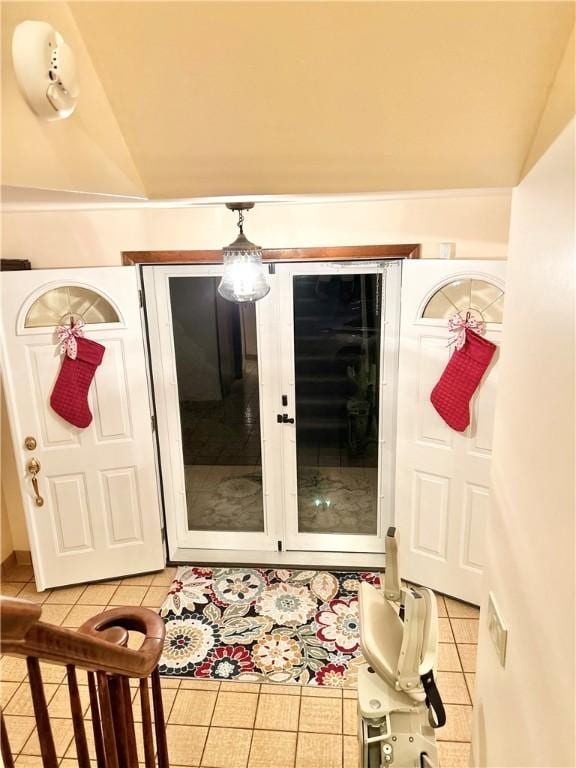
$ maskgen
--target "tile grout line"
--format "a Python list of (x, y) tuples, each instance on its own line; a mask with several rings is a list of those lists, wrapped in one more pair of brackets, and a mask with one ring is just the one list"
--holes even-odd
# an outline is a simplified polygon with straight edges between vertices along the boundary
[(340, 717), (341, 723), (340, 727), (341, 735), (340, 733), (341, 745), (341, 762), (344, 767), (344, 701), (343, 696), (340, 700)]
[(256, 728), (258, 713), (260, 705), (260, 697), (262, 694), (262, 687), (263, 686), (259, 685), (255, 712), (253, 726), (251, 730), (250, 743), (248, 754), (246, 762), (246, 768), (249, 766), (251, 757), (253, 741), (254, 741), (254, 735)]
[(221, 690), (221, 685), (218, 681), (218, 686), (216, 690), (216, 696), (212, 710), (207, 728), (206, 735), (200, 756), (199, 765), (200, 767), (203, 761), (204, 755), (210, 734), (210, 729), (211, 729), (214, 716), (218, 702), (219, 695)]
[[(456, 644), (459, 642), (456, 639), (456, 635), (454, 631), (454, 627), (452, 621), (457, 620), (478, 621), (478, 631), (479, 627), (480, 618), (464, 617), (453, 617), (449, 616), (450, 628)], [(475, 642), (465, 642), (459, 644), (463, 644), (478, 645), (477, 641)]]
[(298, 716), (298, 721), (297, 725), (296, 738), (294, 750), (294, 755), (293, 762), (294, 768), (296, 767), (297, 759), (298, 747), (300, 728), (300, 719), (302, 707), (302, 688), (301, 686), (299, 695)]
[(294, 768), (296, 768), (298, 760), (298, 750), (300, 742), (300, 734), (302, 733), (299, 728), (296, 734), (296, 741), (294, 755)]
[[(175, 705), (176, 700), (181, 689), (181, 680), (179, 680), (178, 685), (175, 690), (176, 691), (169, 710), (168, 714), (165, 714), (164, 723), (164, 730), (166, 737), (166, 744), (167, 742), (167, 733), (169, 721), (172, 711)], [(155, 763), (157, 758), (158, 750), (156, 743), (155, 757)], [(155, 727), (154, 730), (154, 741), (156, 742), (156, 738)], [(161, 680), (160, 680), (160, 686), (162, 691)], [(142, 729), (144, 727), (141, 725)]]
[(463, 672), (465, 681), (471, 703), (472, 707), (473, 706), (474, 696), (474, 691), (470, 685), (467, 676), (469, 674), (474, 674), (474, 677), (476, 673), (467, 673)]
[(294, 745), (293, 764), (293, 768), (296, 768), (297, 761), (298, 747), (300, 728), (300, 717), (302, 705), (302, 691), (300, 690), (299, 698), (298, 715), (298, 729), (296, 732), (296, 737)]
[(342, 766), (344, 766), (344, 699), (343, 696), (340, 702), (340, 723), (341, 721), (340, 729), (342, 733), (340, 735), (340, 756), (342, 759)]

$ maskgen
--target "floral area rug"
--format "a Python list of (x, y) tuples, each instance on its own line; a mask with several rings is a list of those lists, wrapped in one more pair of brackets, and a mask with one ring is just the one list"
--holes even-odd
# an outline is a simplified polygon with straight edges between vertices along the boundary
[(184, 566), (179, 568), (160, 613), (166, 624), (166, 638), (159, 669), (162, 675), (191, 677), (203, 679), (305, 684), (340, 687), (355, 687), (358, 665), (363, 661), (359, 646), (358, 590), (361, 580), (379, 585), (379, 574), (374, 572), (344, 572), (247, 568), (205, 568)]

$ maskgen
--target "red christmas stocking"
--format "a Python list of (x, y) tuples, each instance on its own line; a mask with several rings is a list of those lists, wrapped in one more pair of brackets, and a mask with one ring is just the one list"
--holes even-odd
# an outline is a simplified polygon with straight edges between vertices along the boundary
[(83, 428), (88, 427), (92, 420), (92, 415), (89, 409), (87, 399), (88, 391), (97, 367), (101, 363), (105, 349), (103, 345), (88, 339), (80, 337), (76, 339), (77, 349), (77, 355), (75, 359), (65, 355), (50, 401), (53, 410), (64, 419), (76, 427)]
[(491, 361), (497, 346), (468, 328), (465, 332), (466, 336), (465, 342), (461, 349), (454, 351), (441, 377), (431, 393), (430, 400), (437, 411), (447, 424), (456, 431), (464, 431), (470, 423), (469, 403)]

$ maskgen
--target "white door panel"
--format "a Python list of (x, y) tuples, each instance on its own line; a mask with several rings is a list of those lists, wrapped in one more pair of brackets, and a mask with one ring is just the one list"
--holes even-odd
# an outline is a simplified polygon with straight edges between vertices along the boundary
[[(3, 370), (16, 459), (18, 464), (36, 579), (39, 589), (160, 569), (164, 564), (158, 491), (155, 477), (153, 444), (136, 276), (134, 267), (70, 270), (36, 270), (2, 274), (2, 348)], [(69, 424), (51, 409), (49, 400), (61, 363), (54, 332), (57, 322), (48, 311), (46, 325), (24, 328), (27, 309), (50, 288), (69, 285), (96, 292), (119, 313), (118, 322), (90, 322), (85, 326), (86, 337), (103, 344), (107, 350), (91, 384), (88, 400), (93, 419), (88, 428), (81, 430)], [(26, 466), (32, 456), (40, 462), (39, 491), (45, 502), (41, 508), (35, 504), (35, 496)], [(38, 441), (35, 451), (26, 450), (24, 440), (31, 435)]]
[[(474, 603), (479, 600), (484, 558), (484, 530), (488, 500), (493, 421), (498, 367), (496, 355), (471, 403), (471, 424), (464, 434), (454, 431), (443, 421), (430, 402), (430, 394), (449, 360), (447, 319), (422, 317), (426, 304), (440, 287), (468, 277), (490, 283), (503, 290), (505, 261), (407, 261), (403, 263), (398, 394), (396, 486), (396, 523), (401, 533), (403, 575), (408, 579)], [(488, 322), (487, 339), (500, 344), (501, 324)]]

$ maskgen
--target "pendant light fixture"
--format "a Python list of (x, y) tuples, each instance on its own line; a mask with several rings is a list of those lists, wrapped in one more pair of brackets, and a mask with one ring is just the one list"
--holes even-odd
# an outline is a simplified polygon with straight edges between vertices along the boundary
[(238, 221), (239, 233), (235, 241), (223, 249), (224, 272), (218, 290), (221, 296), (227, 300), (239, 303), (256, 301), (266, 296), (270, 289), (268, 282), (266, 268), (262, 262), (262, 249), (248, 240), (243, 232), (244, 212), (254, 207), (254, 203), (248, 202), (241, 203), (227, 203), (226, 208), (238, 212), (239, 217)]

